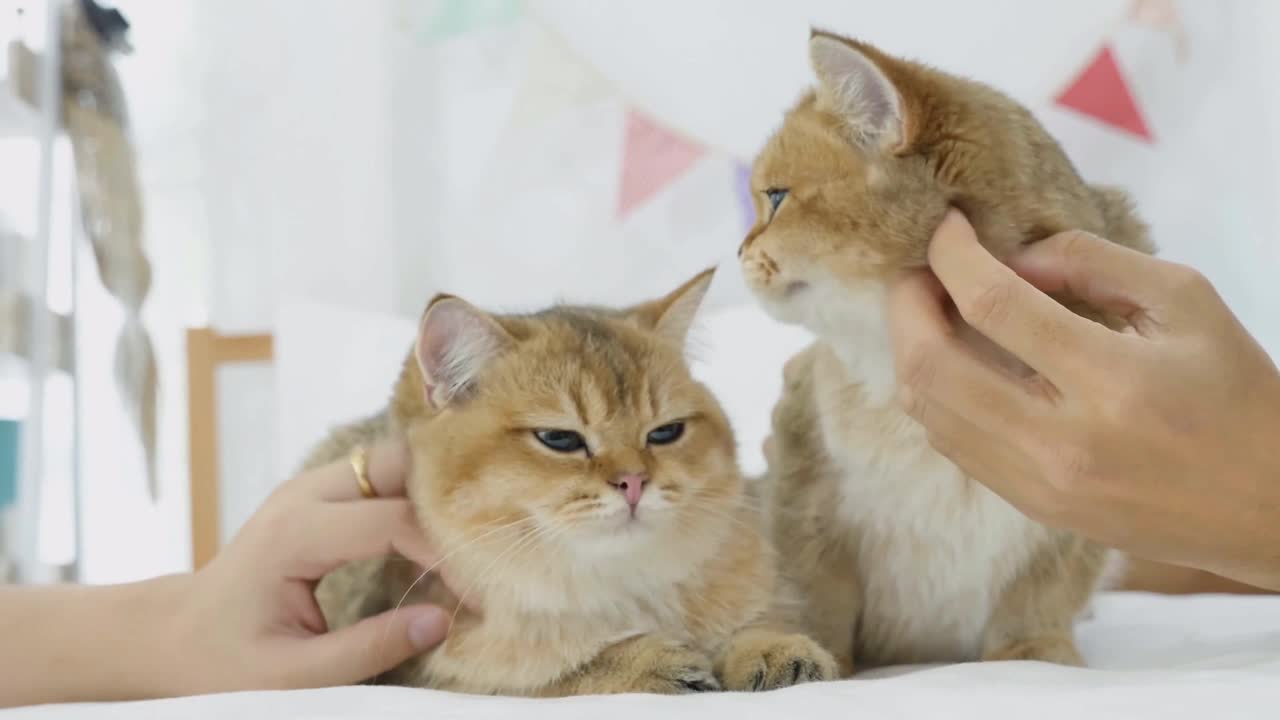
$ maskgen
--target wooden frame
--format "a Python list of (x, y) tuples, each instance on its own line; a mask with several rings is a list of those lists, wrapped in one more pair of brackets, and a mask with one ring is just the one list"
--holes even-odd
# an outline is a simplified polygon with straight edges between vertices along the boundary
[(208, 328), (192, 328), (187, 331), (186, 341), (188, 376), (189, 453), (192, 548), (192, 569), (199, 569), (217, 553), (220, 543), (219, 533), (220, 499), (217, 426), (218, 415), (216, 377), (218, 367), (225, 364), (271, 362), (273, 358), (273, 338), (270, 334), (222, 335)]

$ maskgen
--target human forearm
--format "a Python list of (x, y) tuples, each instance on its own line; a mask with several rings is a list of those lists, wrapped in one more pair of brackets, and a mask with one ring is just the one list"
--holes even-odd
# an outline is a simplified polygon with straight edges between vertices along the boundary
[(178, 610), (190, 576), (170, 576), (131, 584), (108, 586), (55, 586), (5, 589), (0, 594), (0, 666), (6, 668), (0, 680), (0, 707), (57, 702), (124, 700), (177, 694), (182, 691), (172, 671), (183, 650), (176, 644)]
[(366, 499), (350, 462), (340, 461), (304, 472), (281, 486), (213, 561), (194, 574), (169, 576), (127, 585), (91, 587), (75, 586), (0, 589), (0, 707), (57, 702), (130, 700), (232, 691), (316, 687), (360, 682), (390, 669), (440, 643), (451, 620), (439, 607), (408, 604), (331, 632), (313, 596), (314, 582), (343, 563), (397, 553), (427, 567), (436, 562), (404, 490), (408, 452), (402, 445), (391, 443), (369, 449), (366, 481), (373, 486), (376, 499)]

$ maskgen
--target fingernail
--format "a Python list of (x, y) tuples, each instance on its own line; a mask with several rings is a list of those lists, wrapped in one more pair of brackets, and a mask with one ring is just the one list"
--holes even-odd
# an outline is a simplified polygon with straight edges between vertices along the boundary
[(1017, 272), (1035, 271), (1049, 269), (1050, 260), (1044, 257), (1043, 253), (1033, 252), (1034, 245), (1018, 249), (1007, 258), (1007, 264)]
[(1076, 235), (1094, 242), (1107, 242), (1095, 234), (1081, 230), (1072, 230), (1022, 245), (1010, 256), (1009, 264), (1017, 269), (1038, 270), (1047, 270), (1052, 269), (1054, 265), (1061, 265), (1063, 260), (1061, 253), (1044, 251), (1052, 244), (1045, 244), (1049, 240), (1065, 236)]
[(974, 231), (964, 214), (955, 208), (950, 208), (939, 225), (934, 232), (929, 247), (931, 253), (935, 244), (939, 242), (953, 242), (959, 239), (967, 239), (973, 237)]
[(968, 220), (960, 210), (950, 207), (939, 226), (937, 234), (942, 234), (943, 231), (950, 232), (957, 232), (969, 226)]
[(444, 638), (448, 629), (449, 619), (441, 608), (433, 606), (425, 606), (417, 611), (417, 616), (411, 622), (408, 628), (409, 641), (416, 650), (427, 650), (440, 643)]

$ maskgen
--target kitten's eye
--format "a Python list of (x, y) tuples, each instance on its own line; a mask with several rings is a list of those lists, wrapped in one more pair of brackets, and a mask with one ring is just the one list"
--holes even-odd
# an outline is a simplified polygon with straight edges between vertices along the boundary
[(771, 188), (764, 192), (771, 205), (771, 213), (776, 212), (780, 205), (787, 196), (789, 192), (787, 189)]
[(659, 427), (649, 432), (647, 438), (647, 442), (652, 445), (663, 445), (673, 443), (683, 435), (685, 428), (685, 422), (674, 422)]
[(584, 449), (586, 445), (584, 438), (578, 433), (574, 431), (554, 429), (533, 431), (535, 435), (540, 442), (547, 447), (558, 452), (569, 453)]

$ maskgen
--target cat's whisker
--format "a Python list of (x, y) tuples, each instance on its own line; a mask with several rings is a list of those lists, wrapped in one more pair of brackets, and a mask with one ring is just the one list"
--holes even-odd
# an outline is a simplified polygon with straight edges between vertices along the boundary
[(706, 503), (693, 502), (689, 502), (680, 507), (683, 509), (705, 513), (727, 521), (732, 524), (735, 524), (750, 533), (759, 533), (761, 528), (751, 524), (745, 520), (726, 511), (717, 506)]
[(488, 577), (499, 562), (513, 553), (534, 545), (541, 539), (550, 535), (551, 531), (559, 528), (559, 524), (538, 525), (531, 531), (521, 536), (491, 562), (486, 567), (469, 585), (459, 598), (450, 622), (450, 631), (451, 631), (461, 608), (465, 606), (465, 601), (469, 594)]
[(681, 504), (686, 506), (709, 507), (727, 511), (732, 510), (745, 510), (758, 513), (765, 511), (762, 507), (754, 502), (741, 499), (729, 499), (691, 494), (686, 502)]
[[(524, 524), (536, 520), (531, 516), (525, 517), (486, 531), (477, 536), (466, 541), (447, 552), (430, 566), (424, 569), (407, 588), (391, 611), (393, 615), (399, 610), (417, 585), (448, 559), (463, 550), (487, 539), (496, 534), (513, 530)], [(390, 627), (389, 623), (384, 629), (383, 635), (379, 642), (379, 647), (384, 647)], [(493, 522), (502, 522), (505, 518)], [(481, 527), (489, 527), (491, 523)]]
[(737, 497), (731, 498), (725, 497), (718, 491), (714, 492), (706, 489), (695, 489), (689, 493), (689, 497), (713, 502), (727, 506), (744, 507), (763, 512), (767, 503), (761, 498), (755, 497), (747, 493), (739, 493)]
[(533, 517), (529, 516), (506, 524), (488, 531), (461, 544), (449, 551), (421, 573), (409, 587), (402, 596), (394, 609), (399, 609), (416, 585), (444, 563), (448, 559), (459, 552), (480, 542), (496, 534), (514, 529), (525, 523), (535, 521)]
[(472, 591), (484, 581), (495, 566), (510, 554), (527, 545), (535, 543), (538, 538), (546, 534), (547, 526), (537, 526), (524, 532), (516, 538), (492, 560), (485, 567), (467, 587), (459, 597), (451, 622), (451, 628), (459, 610), (465, 605), (465, 601)]
[[(572, 529), (571, 523), (561, 523), (549, 526), (549, 530), (543, 533), (541, 538), (542, 544), (546, 544), (562, 535)], [(510, 566), (520, 559), (521, 554), (530, 550), (538, 545), (535, 541), (525, 545), (507, 560), (506, 566)], [(495, 641), (491, 640), (484, 648), (485, 653), (492, 645)], [(455, 609), (455, 617), (458, 609)]]

